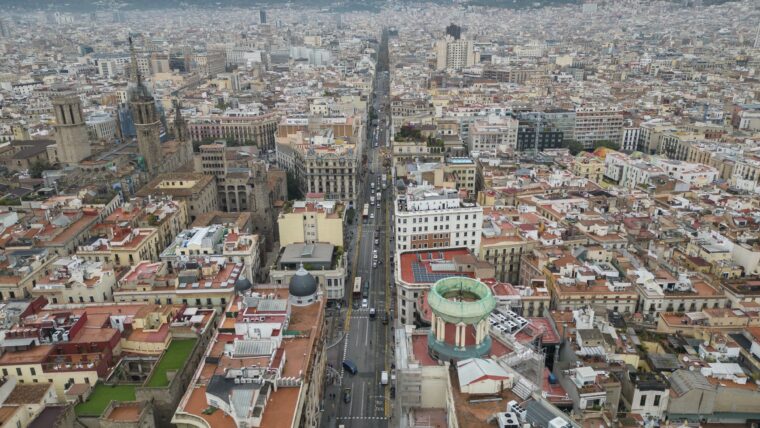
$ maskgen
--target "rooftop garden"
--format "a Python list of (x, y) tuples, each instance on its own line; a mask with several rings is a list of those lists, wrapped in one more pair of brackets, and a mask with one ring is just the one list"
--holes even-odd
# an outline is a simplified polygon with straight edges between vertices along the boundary
[(173, 339), (169, 346), (164, 353), (156, 365), (151, 376), (144, 386), (151, 387), (164, 387), (169, 385), (169, 380), (167, 376), (167, 371), (177, 371), (182, 368), (190, 356), (197, 339)]
[(420, 130), (411, 125), (403, 125), (394, 136), (394, 140), (400, 142), (424, 142), (429, 147), (444, 148), (444, 140), (430, 136), (425, 137)]
[(75, 411), (78, 416), (84, 416), (99, 417), (111, 401), (126, 402), (136, 400), (135, 389), (135, 385), (107, 385), (99, 382), (95, 387), (88, 399), (84, 402), (79, 404), (75, 407)]

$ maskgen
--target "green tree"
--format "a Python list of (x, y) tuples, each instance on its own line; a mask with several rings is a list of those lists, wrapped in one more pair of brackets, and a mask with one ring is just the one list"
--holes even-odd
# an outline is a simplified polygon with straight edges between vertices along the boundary
[(584, 150), (584, 146), (579, 142), (572, 140), (574, 141), (570, 141), (567, 145), (568, 150), (569, 149), (570, 154), (574, 156)]
[(30, 166), (29, 173), (33, 178), (41, 178), (43, 171), (47, 170), (54, 169), (47, 161), (42, 162), (36, 161)]
[(608, 148), (614, 150), (618, 150), (620, 149), (619, 144), (611, 141), (605, 140), (601, 141), (599, 141), (595, 142), (594, 146), (594, 150), (595, 149), (602, 147)]
[(348, 225), (351, 225), (355, 216), (355, 211), (353, 207), (350, 207), (346, 212), (346, 221)]
[(287, 180), (288, 200), (299, 200), (303, 198), (303, 193), (300, 187), (297, 177), (293, 173), (289, 171), (287, 174)]

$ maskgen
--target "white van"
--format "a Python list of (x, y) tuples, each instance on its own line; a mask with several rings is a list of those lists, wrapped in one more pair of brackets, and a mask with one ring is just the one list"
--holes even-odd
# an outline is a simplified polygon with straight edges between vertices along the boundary
[(387, 385), (389, 380), (388, 373), (387, 371), (382, 371), (381, 374), (381, 384), (383, 385)]

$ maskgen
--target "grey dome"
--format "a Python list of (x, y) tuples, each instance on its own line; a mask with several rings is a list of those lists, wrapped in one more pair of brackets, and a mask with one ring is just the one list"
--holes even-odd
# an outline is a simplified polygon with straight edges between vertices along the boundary
[(252, 283), (248, 279), (244, 277), (240, 277), (235, 283), (234, 287), (237, 292), (242, 292), (252, 288)]
[(317, 290), (317, 283), (314, 277), (301, 265), (294, 275), (291, 279), (289, 285), (289, 294), (296, 297), (304, 297), (314, 295)]

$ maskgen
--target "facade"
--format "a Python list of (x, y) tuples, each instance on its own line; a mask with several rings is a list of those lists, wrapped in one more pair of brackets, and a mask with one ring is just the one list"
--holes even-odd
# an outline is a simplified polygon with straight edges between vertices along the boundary
[(228, 111), (223, 114), (194, 117), (188, 121), (188, 127), (190, 138), (194, 143), (206, 140), (231, 139), (243, 145), (251, 145), (263, 150), (275, 149), (275, 136), (279, 119), (276, 115), (269, 113), (238, 111)]
[(457, 38), (448, 35), (435, 43), (436, 65), (437, 70), (453, 69), (458, 70), (475, 65), (479, 62), (479, 52), (474, 50), (474, 44), (472, 40)]
[(83, 115), (80, 98), (74, 95), (63, 95), (53, 99), (53, 108), (56, 120), (56, 154), (58, 162), (68, 165), (76, 165), (84, 159), (90, 156), (92, 152), (84, 116)]
[(341, 248), (325, 243), (306, 244), (302, 243), (294, 243), (282, 248), (279, 258), (274, 268), (269, 271), (269, 281), (274, 284), (289, 284), (300, 268), (304, 268), (316, 281), (317, 285), (328, 300), (341, 300), (345, 298), (346, 256)]
[(468, 148), (470, 152), (510, 152), (518, 149), (519, 120), (509, 117), (489, 116), (485, 119), (479, 119), (469, 126), (468, 140)]
[(616, 143), (621, 142), (624, 122), (623, 114), (619, 110), (607, 108), (587, 107), (578, 107), (575, 112), (575, 117), (574, 140), (582, 144), (584, 148), (593, 148), (595, 143), (605, 141)]
[(280, 213), (278, 219), (278, 224), (281, 247), (296, 243), (304, 243), (308, 244), (319, 243), (327, 243), (337, 246), (344, 246), (343, 223), (343, 215), (344, 209), (343, 205), (334, 201), (319, 201), (315, 202), (295, 201), (290, 210), (286, 210)]
[(241, 232), (237, 227), (227, 227), (223, 225), (215, 224), (205, 227), (196, 227), (182, 231), (174, 241), (164, 250), (160, 254), (160, 260), (168, 262), (169, 271), (180, 271), (191, 260), (212, 260), (221, 259), (233, 263), (241, 264), (242, 276), (250, 281), (256, 281), (259, 277), (261, 244), (259, 235)]
[(432, 249), (466, 247), (477, 255), (480, 249), (481, 228), (483, 208), (473, 203), (463, 203), (456, 190), (450, 189), (437, 189), (430, 186), (417, 186), (407, 189), (406, 194), (398, 196), (394, 206), (394, 214), (396, 234), (396, 251), (400, 252), (419, 249)]
[[(207, 356), (198, 367), (193, 382), (185, 392), (171, 422), (179, 426), (204, 428), (223, 427), (317, 426), (321, 415), (320, 404), (324, 398), (323, 389), (326, 361), (324, 350), (324, 299), (318, 298), (309, 304), (292, 304), (291, 298), (305, 290), (307, 284), (299, 283), (297, 285), (260, 287), (254, 292), (239, 296), (228, 307), (221, 321), (222, 325), (229, 326), (230, 331), (219, 330), (207, 352)], [(211, 406), (215, 408), (214, 412), (205, 411)], [(300, 332), (296, 336), (288, 332)]]
[(136, 196), (145, 198), (150, 197), (170, 197), (184, 202), (188, 209), (189, 221), (193, 222), (198, 216), (216, 209), (218, 201), (215, 180), (213, 176), (197, 173), (171, 173), (160, 175), (149, 182), (138, 191)]
[(155, 100), (143, 83), (130, 37), (129, 41), (131, 54), (131, 87), (129, 91), (129, 101), (132, 118), (136, 131), (138, 148), (140, 155), (143, 159), (146, 171), (149, 176), (154, 176), (159, 170), (159, 164), (162, 163), (161, 154), (160, 128), (161, 124), (159, 115), (156, 108)]
[(102, 262), (88, 262), (75, 256), (71, 258), (60, 258), (54, 261), (49, 267), (51, 274), (40, 277), (36, 282), (31, 291), (32, 297), (43, 297), (53, 304), (76, 303), (102, 303), (112, 301), (113, 289), (116, 283), (115, 278), (115, 273), (112, 267)]

